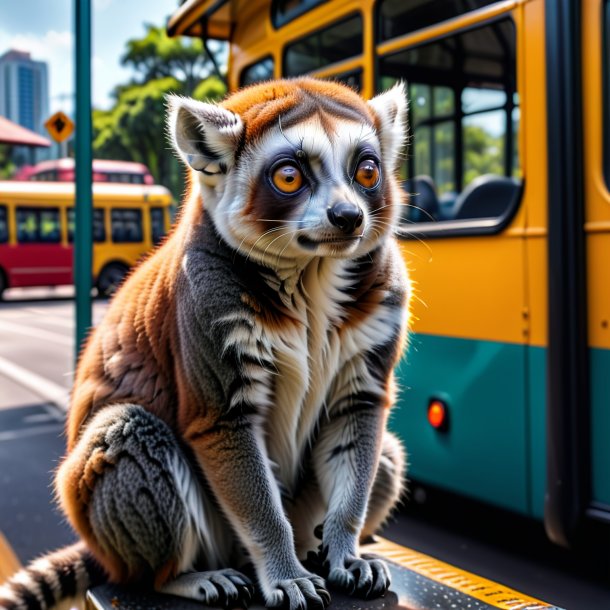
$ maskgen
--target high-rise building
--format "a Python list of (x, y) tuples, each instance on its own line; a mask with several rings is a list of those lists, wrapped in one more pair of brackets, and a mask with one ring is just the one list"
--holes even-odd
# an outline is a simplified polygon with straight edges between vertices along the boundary
[[(12, 121), (40, 134), (46, 135), (44, 123), (49, 117), (49, 102), (48, 71), (46, 62), (32, 60), (30, 53), (16, 50), (9, 50), (0, 57), (0, 115), (4, 116)], [(43, 153), (37, 156), (47, 156)]]

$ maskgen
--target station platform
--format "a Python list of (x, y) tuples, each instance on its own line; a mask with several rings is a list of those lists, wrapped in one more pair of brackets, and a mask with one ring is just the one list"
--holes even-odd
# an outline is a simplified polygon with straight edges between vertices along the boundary
[[(347, 597), (332, 591), (331, 610), (484, 610), (493, 609), (516, 610), (563, 610), (558, 607), (533, 598), (497, 583), (460, 569), (429, 556), (402, 546), (380, 537), (376, 542), (361, 547), (363, 553), (375, 554), (386, 559), (392, 573), (392, 586), (385, 596), (376, 600), (366, 601)], [(87, 610), (140, 610), (146, 609), (169, 610), (201, 610), (201, 604), (184, 599), (144, 592), (113, 585), (103, 585), (89, 591), (87, 595)], [(251, 610), (263, 610), (261, 606), (252, 605)]]

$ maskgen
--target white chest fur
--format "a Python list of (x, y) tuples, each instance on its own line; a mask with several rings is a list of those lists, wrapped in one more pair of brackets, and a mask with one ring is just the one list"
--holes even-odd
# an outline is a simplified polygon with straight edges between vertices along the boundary
[[(350, 300), (348, 288), (353, 279), (345, 267), (345, 261), (320, 259), (306, 269), (299, 287), (295, 289), (292, 310), (299, 322), (274, 333), (267, 339), (272, 347), (275, 370), (272, 404), (265, 417), (266, 444), (269, 456), (277, 467), (277, 476), (286, 489), (291, 490), (299, 472), (304, 452), (322, 412), (329, 407), (328, 400), (334, 384), (344, 382), (346, 364), (384, 342), (395, 332), (398, 319), (382, 305), (377, 312), (359, 324), (339, 330), (346, 314), (344, 307)], [(358, 384), (372, 384), (374, 380), (360, 370)], [(354, 392), (363, 388), (354, 387)]]

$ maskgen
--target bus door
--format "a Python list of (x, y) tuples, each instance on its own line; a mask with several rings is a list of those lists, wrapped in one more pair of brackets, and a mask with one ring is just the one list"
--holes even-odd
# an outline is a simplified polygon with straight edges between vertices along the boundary
[(14, 206), (17, 250), (10, 263), (10, 283), (11, 287), (70, 284), (72, 280), (72, 262), (71, 249), (62, 243), (62, 234), (61, 211), (60, 207), (22, 204), (18, 204)]
[(589, 510), (596, 515), (605, 514), (606, 521), (610, 516), (610, 389), (608, 378), (610, 370), (610, 189), (610, 0), (595, 0), (582, 3), (583, 17), (582, 59), (583, 63), (584, 190), (585, 212), (584, 224), (586, 247), (588, 361), (590, 388), (590, 447), (586, 448), (587, 459), (592, 461), (585, 466), (591, 477)]
[[(523, 512), (529, 511), (529, 467), (527, 389), (528, 343), (526, 273), (526, 209), (539, 193), (526, 187), (519, 145), (525, 139), (519, 115), (527, 100), (517, 63), (524, 42), (521, 27), (523, 6), (486, 6), (489, 2), (471, 3), (481, 8), (465, 14), (462, 2), (448, 2), (442, 14), (399, 0), (380, 0), (378, 7), (378, 90), (384, 90), (398, 80), (406, 81), (410, 103), (410, 144), (403, 170), (410, 201), (402, 213), (401, 244), (412, 275), (415, 296), (409, 352), (397, 370), (401, 398), (392, 424), (403, 438), (411, 456), (410, 478)], [(446, 409), (442, 422), (430, 407)]]

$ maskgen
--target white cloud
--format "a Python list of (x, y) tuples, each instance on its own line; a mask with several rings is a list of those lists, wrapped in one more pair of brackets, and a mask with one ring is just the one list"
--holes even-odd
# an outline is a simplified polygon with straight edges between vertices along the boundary
[(72, 101), (69, 96), (73, 93), (73, 34), (69, 31), (59, 31), (51, 30), (40, 36), (29, 33), (12, 34), (0, 28), (0, 53), (13, 49), (29, 52), (33, 59), (47, 62), (49, 74), (49, 84), (50, 106), (51, 113), (57, 110), (72, 111)]

